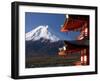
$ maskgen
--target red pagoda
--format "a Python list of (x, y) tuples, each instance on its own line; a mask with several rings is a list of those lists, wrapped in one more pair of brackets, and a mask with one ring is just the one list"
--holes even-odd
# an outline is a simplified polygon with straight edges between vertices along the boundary
[(60, 55), (58, 56), (62, 56), (67, 57), (68, 54), (72, 54), (74, 52), (80, 52), (81, 56), (80, 58), (80, 62), (79, 65), (89, 65), (89, 16), (85, 15), (66, 15), (66, 19), (63, 26), (61, 28), (61, 32), (77, 31), (80, 31), (80, 35), (76, 38), (76, 42), (75, 43), (71, 43), (70, 41), (65, 40), (64, 43), (64, 47), (61, 49), (60, 50), (58, 54)]

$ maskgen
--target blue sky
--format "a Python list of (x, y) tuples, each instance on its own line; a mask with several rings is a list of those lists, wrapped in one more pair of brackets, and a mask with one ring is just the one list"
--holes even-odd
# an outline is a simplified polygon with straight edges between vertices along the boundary
[(44, 13), (40, 13), (26, 12), (25, 15), (25, 31), (26, 33), (37, 27), (41, 25), (48, 25), (49, 29), (49, 31), (53, 32), (53, 33), (61, 39), (64, 40), (75, 40), (76, 36), (79, 35), (79, 32), (67, 32), (69, 33), (60, 32), (61, 26), (62, 24), (63, 26), (66, 17), (65, 14), (54, 14)]

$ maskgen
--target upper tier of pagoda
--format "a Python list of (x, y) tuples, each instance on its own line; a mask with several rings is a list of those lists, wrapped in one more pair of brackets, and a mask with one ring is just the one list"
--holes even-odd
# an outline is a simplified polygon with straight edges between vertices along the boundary
[(65, 32), (72, 31), (80, 30), (80, 31), (86, 27), (89, 27), (89, 23), (88, 25), (89, 21), (89, 16), (84, 15), (86, 16), (82, 15), (68, 15), (68, 19), (67, 17), (66, 19), (62, 28), (61, 27), (61, 32)]

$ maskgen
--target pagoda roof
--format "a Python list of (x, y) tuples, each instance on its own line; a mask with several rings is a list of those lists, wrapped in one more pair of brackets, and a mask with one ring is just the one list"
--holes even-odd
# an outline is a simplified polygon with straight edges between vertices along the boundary
[(61, 29), (62, 32), (66, 32), (70, 31), (77, 30), (81, 29), (84, 24), (87, 23), (88, 25), (89, 20), (89, 16), (77, 15), (69, 15), (68, 19), (67, 17), (62, 28)]

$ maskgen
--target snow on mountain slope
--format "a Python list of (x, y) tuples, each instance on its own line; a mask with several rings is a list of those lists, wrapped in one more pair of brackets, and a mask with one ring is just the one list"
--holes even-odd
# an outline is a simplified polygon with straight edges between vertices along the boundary
[(50, 42), (54, 42), (59, 40), (60, 39), (48, 30), (48, 25), (46, 26), (39, 26), (34, 29), (31, 31), (27, 33), (26, 34), (26, 39), (25, 37), (26, 41), (31, 41), (29, 40), (35, 41), (41, 39), (41, 38), (45, 40), (50, 40)]

